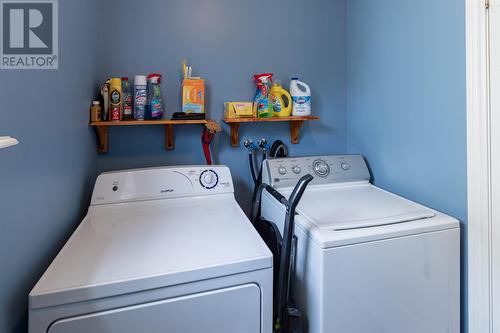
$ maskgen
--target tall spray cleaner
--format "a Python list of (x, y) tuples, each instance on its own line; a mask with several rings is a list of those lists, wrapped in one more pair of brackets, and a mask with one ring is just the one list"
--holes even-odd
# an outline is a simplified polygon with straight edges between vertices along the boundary
[(292, 113), (293, 116), (307, 116), (311, 115), (311, 90), (309, 86), (305, 83), (301, 81), (297, 78), (292, 78), (290, 85), (290, 93), (292, 97), (293, 104)]
[(158, 120), (163, 118), (164, 108), (164, 102), (163, 97), (160, 86), (162, 76), (159, 74), (149, 74), (147, 78), (148, 80), (148, 85), (149, 89), (148, 94), (149, 115), (151, 120)]
[(273, 74), (269, 73), (255, 75), (253, 76), (257, 85), (256, 93), (254, 99), (254, 113), (259, 117), (267, 118), (273, 116), (273, 112), (272, 105), (270, 102), (269, 95), (270, 87), (272, 80)]

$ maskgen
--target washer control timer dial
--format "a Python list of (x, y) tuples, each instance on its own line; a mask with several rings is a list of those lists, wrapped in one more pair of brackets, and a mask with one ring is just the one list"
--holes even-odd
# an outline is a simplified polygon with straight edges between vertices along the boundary
[(313, 170), (315, 174), (321, 177), (326, 177), (328, 176), (330, 172), (330, 168), (326, 162), (324, 160), (318, 159), (313, 162)]
[(300, 166), (296, 165), (295, 164), (292, 168), (292, 171), (296, 174), (300, 174), (301, 170)]
[(210, 170), (205, 170), (200, 174), (199, 181), (202, 187), (206, 188), (207, 189), (212, 189), (216, 187), (218, 183), (219, 179), (217, 174), (214, 170), (208, 169)]

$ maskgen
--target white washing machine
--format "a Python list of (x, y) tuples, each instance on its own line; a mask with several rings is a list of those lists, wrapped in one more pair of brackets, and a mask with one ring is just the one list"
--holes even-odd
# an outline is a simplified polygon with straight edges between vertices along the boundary
[(98, 177), (87, 215), (31, 292), (29, 296), (29, 333), (140, 333), (198, 333), (202, 332), (227, 333), (272, 332), (272, 255), (236, 202), (233, 192), (233, 185), (229, 169), (222, 166), (205, 167), (188, 166), (180, 167), (145, 169), (106, 173)]
[[(459, 222), (455, 219), (385, 191), (370, 184), (370, 175), (363, 156), (327, 156), (269, 159), (264, 162), (263, 180), (287, 197), (300, 177), (307, 173), (313, 174), (314, 178), (298, 205), (295, 232), (297, 239), (295, 280), (293, 290), (294, 296), (305, 317), (305, 331), (311, 333), (460, 333), (460, 235)], [(264, 190), (262, 201), (262, 214), (266, 219), (276, 222), (282, 231), (285, 211), (283, 205)]]

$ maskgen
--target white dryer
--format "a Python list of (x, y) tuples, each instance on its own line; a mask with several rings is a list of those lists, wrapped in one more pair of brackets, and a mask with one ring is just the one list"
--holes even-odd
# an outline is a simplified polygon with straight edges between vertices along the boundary
[(233, 185), (229, 169), (222, 166), (205, 167), (188, 166), (180, 167), (143, 169), (100, 174), (97, 180), (88, 214), (84, 219), (31, 292), (29, 296), (29, 333), (127, 333), (148, 332), (197, 333), (201, 332), (224, 333), (272, 332), (272, 255), (236, 202), (233, 192)]
[[(370, 174), (363, 157), (358, 155), (269, 159), (265, 161), (263, 169), (263, 181), (271, 185), (286, 197), (290, 195), (292, 188), (301, 176), (311, 173), (315, 178), (306, 190), (297, 209), (295, 234), (297, 238), (295, 282), (293, 290), (295, 299), (305, 316), (305, 331), (311, 333), (460, 333), (460, 235), (459, 222), (455, 219), (385, 191), (370, 184)], [(262, 214), (266, 219), (276, 222), (282, 231), (285, 211), (283, 205), (264, 190), (262, 201)]]

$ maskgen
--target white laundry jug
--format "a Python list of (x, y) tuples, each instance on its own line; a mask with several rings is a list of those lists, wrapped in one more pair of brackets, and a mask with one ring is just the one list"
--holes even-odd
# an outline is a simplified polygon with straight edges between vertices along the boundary
[(294, 116), (307, 116), (311, 115), (311, 90), (309, 86), (305, 83), (299, 80), (295, 77), (291, 79), (290, 88), (290, 92), (292, 99), (293, 103), (292, 114)]

